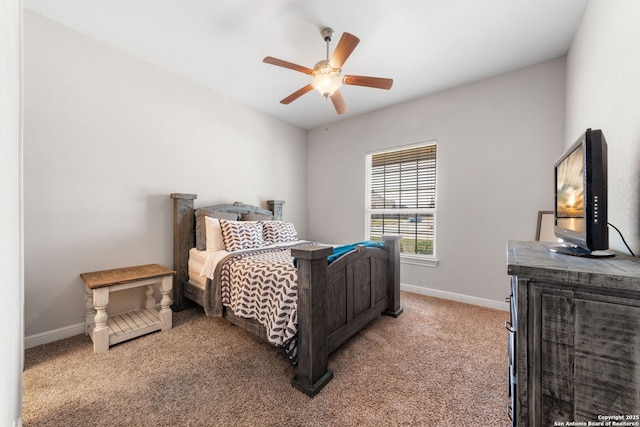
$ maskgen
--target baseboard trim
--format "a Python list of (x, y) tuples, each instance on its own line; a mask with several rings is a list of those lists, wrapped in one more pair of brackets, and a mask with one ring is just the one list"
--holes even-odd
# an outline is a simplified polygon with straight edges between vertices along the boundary
[[(509, 311), (509, 304), (506, 302), (500, 302), (482, 298), (422, 287), (406, 284), (401, 284), (401, 290), (413, 293), (461, 302), (500, 310), (505, 311)], [(73, 325), (25, 337), (24, 343), (25, 349), (27, 349), (56, 341), (80, 334), (84, 334), (85, 330), (84, 322)]]
[(509, 303), (497, 301), (455, 293), (412, 285), (406, 284), (401, 284), (401, 290), (413, 293), (461, 302), (495, 309), (505, 311), (510, 311)]
[(32, 335), (25, 337), (24, 342), (25, 350), (40, 345), (49, 343), (81, 334), (84, 334), (85, 330), (85, 322), (41, 333)]

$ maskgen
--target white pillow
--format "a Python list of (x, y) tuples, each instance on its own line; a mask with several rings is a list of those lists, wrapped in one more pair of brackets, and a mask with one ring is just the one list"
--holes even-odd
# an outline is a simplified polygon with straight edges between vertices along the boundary
[(206, 251), (217, 251), (224, 250), (225, 248), (224, 242), (220, 225), (219, 219), (209, 217), (205, 217), (206, 244)]

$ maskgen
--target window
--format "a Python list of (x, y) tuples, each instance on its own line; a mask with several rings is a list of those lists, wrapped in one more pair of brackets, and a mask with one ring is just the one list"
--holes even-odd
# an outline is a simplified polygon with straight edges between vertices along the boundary
[(367, 156), (367, 191), (366, 224), (367, 239), (380, 241), (385, 234), (402, 234), (401, 253), (404, 257), (435, 258), (436, 181), (437, 147), (435, 141), (407, 148), (369, 154)]

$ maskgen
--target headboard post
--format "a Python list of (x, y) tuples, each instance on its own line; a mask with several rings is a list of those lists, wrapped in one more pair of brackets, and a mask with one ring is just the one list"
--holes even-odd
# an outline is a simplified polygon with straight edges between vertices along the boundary
[(188, 280), (188, 268), (189, 250), (195, 246), (195, 230), (194, 207), (194, 200), (198, 196), (194, 194), (173, 193), (169, 196), (174, 200), (173, 249), (174, 269), (176, 273), (174, 277), (173, 292), (173, 301), (172, 310), (178, 311), (188, 307), (184, 298), (183, 283)]
[(268, 210), (269, 210), (273, 213), (274, 219), (274, 220), (281, 221), (282, 219), (282, 212), (284, 201), (278, 200), (268, 200), (267, 203)]

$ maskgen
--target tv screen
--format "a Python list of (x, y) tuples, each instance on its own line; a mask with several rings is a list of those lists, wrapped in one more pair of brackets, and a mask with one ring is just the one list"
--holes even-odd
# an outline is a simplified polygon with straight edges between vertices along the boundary
[(578, 139), (559, 159), (555, 164), (555, 217), (554, 234), (565, 243), (550, 247), (551, 251), (581, 256), (611, 256), (610, 252), (596, 252), (608, 249), (607, 206), (607, 145), (601, 130), (588, 129)]
[(556, 199), (556, 225), (566, 233), (571, 232), (581, 235), (585, 231), (584, 174), (584, 151), (581, 145), (572, 150), (556, 167), (557, 180)]

